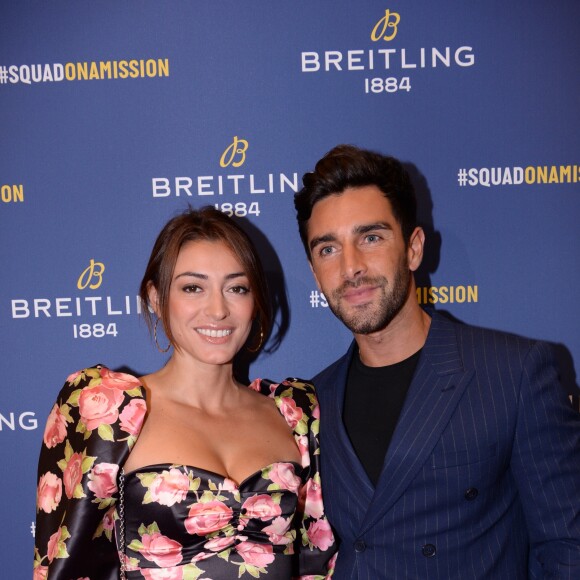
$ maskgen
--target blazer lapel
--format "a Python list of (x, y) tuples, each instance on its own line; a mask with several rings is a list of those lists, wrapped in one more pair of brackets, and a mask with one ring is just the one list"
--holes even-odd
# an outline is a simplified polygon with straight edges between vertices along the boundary
[[(360, 504), (359, 512), (365, 513), (374, 493), (374, 489), (353, 448), (344, 426), (342, 418), (345, 390), (348, 371), (356, 343), (354, 340), (345, 356), (340, 359), (328, 373), (324, 372), (320, 380), (316, 379), (314, 383), (317, 391), (321, 412), (320, 428), (322, 465), (324, 474), (332, 473), (332, 479), (337, 479), (348, 478), (348, 486), (342, 486), (351, 490), (352, 500), (356, 504)], [(325, 494), (331, 494), (334, 487), (332, 483), (326, 483)], [(325, 481), (329, 481), (327, 474)]]
[(474, 370), (464, 371), (453, 324), (434, 312), (429, 334), (412, 381), (397, 425), (387, 452), (382, 472), (378, 482), (375, 494), (363, 521), (361, 534), (368, 529), (386, 513), (403, 493), (428, 458), (450, 419), (466, 387), (473, 377)]

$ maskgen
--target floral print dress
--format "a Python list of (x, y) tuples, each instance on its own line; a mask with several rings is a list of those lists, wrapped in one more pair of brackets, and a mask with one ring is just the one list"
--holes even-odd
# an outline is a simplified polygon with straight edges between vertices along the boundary
[(293, 433), (301, 454), (301, 463), (278, 462), (264, 467), (238, 484), (218, 474), (191, 466), (163, 464), (150, 466), (125, 474), (122, 467), (139, 434), (147, 408), (139, 380), (129, 374), (117, 373), (99, 365), (69, 376), (48, 418), (39, 463), (34, 579), (69, 580), (110, 580), (119, 578), (121, 550), (125, 555), (126, 578), (224, 580), (237, 578), (314, 579), (330, 578), (334, 567), (336, 544), (324, 512), (320, 483), (318, 435), (319, 421), (318, 405), (312, 384), (291, 378), (279, 384), (257, 379), (249, 387), (273, 399)]

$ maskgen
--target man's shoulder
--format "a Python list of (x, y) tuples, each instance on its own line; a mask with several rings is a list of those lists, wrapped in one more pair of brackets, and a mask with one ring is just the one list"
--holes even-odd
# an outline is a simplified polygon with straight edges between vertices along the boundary
[(468, 323), (453, 319), (439, 313), (431, 313), (436, 324), (436, 328), (453, 328), (459, 339), (462, 340), (470, 339), (476, 341), (491, 341), (502, 342), (508, 345), (528, 347), (538, 341), (534, 339), (508, 331), (498, 330)]
[(477, 352), (494, 358), (510, 360), (516, 359), (522, 361), (530, 351), (535, 349), (546, 353), (551, 352), (551, 346), (546, 342), (507, 331), (488, 328), (451, 319), (437, 312), (433, 317), (435, 333), (442, 335), (445, 330), (452, 331), (456, 338), (459, 351), (464, 362), (476, 355), (469, 354)]

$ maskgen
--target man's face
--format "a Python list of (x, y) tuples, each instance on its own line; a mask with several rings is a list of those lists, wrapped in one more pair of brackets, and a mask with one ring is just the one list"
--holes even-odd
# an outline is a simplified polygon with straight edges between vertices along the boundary
[[(308, 225), (308, 242), (311, 254), (311, 265), (317, 284), (325, 296), (333, 313), (355, 334), (370, 334), (385, 328), (395, 317), (408, 299), (412, 276), (411, 271), (417, 268), (420, 262), (413, 249), (403, 240), (401, 227), (394, 217), (390, 202), (377, 187), (372, 185), (358, 188), (347, 189), (342, 194), (332, 195), (315, 204)], [(413, 233), (412, 240), (417, 233), (418, 229)]]

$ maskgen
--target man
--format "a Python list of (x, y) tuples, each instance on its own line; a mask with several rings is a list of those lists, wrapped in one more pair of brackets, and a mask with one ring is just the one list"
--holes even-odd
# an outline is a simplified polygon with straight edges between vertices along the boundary
[(413, 274), (421, 263), (426, 235), (416, 224), (416, 198), (408, 176), (398, 160), (343, 144), (330, 151), (303, 180), (304, 186), (295, 199), (300, 233), (315, 278), (333, 313), (355, 334), (349, 352), (314, 378), (321, 407), (321, 441), (325, 507), (341, 544), (334, 579), (467, 579), (580, 578), (580, 417), (559, 385), (552, 355), (547, 344), (449, 321), (436, 313), (427, 313), (418, 305)]

